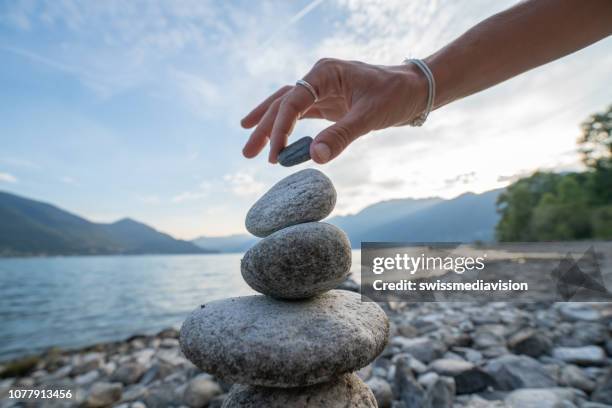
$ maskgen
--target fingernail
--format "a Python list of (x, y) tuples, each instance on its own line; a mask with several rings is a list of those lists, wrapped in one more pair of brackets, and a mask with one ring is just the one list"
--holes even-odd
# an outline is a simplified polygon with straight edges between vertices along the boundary
[(331, 157), (331, 151), (328, 145), (324, 143), (321, 142), (314, 145), (313, 149), (316, 157), (320, 163), (326, 163)]

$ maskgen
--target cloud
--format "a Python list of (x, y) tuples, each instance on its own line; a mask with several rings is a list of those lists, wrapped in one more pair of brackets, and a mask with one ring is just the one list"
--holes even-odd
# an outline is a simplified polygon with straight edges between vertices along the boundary
[(60, 181), (65, 184), (72, 185), (76, 185), (77, 183), (76, 179), (72, 178), (74, 177), (67, 176), (65, 176), (60, 178)]
[(208, 197), (213, 186), (210, 182), (205, 181), (201, 183), (196, 189), (188, 191), (183, 192), (172, 197), (171, 201), (174, 203), (183, 203), (192, 201), (196, 201), (204, 199)]
[(160, 197), (156, 195), (137, 195), (136, 198), (141, 202), (145, 204), (155, 205), (160, 203), (161, 201)]
[(15, 183), (19, 180), (16, 177), (9, 173), (4, 172), (0, 172), (0, 182)]
[(298, 22), (302, 19), (308, 14), (320, 5), (324, 0), (313, 0), (298, 12), (290, 18), (283, 24), (266, 40), (262, 43), (261, 47), (264, 48), (268, 47), (276, 38), (290, 27)]
[(198, 75), (192, 74), (178, 70), (173, 70), (173, 77), (175, 80), (182, 97), (196, 114), (200, 114), (206, 117), (210, 117), (211, 109), (217, 108), (223, 105), (222, 99), (223, 95), (215, 84)]
[(222, 178), (229, 186), (230, 191), (237, 196), (241, 197), (256, 196), (260, 194), (264, 191), (265, 185), (261, 182), (256, 181), (252, 175), (244, 172), (237, 172), (235, 173), (227, 174)]
[(24, 168), (31, 169), (38, 169), (41, 167), (31, 161), (22, 158), (14, 157), (1, 157), (0, 162), (8, 166)]

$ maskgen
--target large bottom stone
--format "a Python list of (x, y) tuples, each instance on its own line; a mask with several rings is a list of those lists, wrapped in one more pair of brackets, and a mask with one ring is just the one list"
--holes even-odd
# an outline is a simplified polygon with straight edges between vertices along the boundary
[(274, 388), (240, 385), (234, 385), (224, 402), (222, 408), (289, 408), (376, 408), (377, 404), (374, 396), (368, 386), (355, 374), (346, 374), (332, 381), (307, 387), (287, 388)]
[(342, 374), (355, 371), (371, 362), (385, 347), (388, 337), (389, 328), (387, 316), (377, 304), (370, 302), (362, 302), (359, 294), (341, 290), (334, 290), (311, 299), (287, 302), (263, 296), (252, 296), (226, 299), (209, 303), (194, 311), (183, 324), (180, 335), (180, 343), (185, 356), (201, 369), (231, 383), (246, 384), (273, 387), (294, 387), (311, 385), (328, 381)]

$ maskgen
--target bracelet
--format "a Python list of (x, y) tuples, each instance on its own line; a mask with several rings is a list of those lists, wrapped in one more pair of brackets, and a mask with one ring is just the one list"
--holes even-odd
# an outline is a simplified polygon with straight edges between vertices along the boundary
[(418, 67), (424, 74), (427, 79), (428, 83), (428, 95), (426, 107), (425, 111), (418, 116), (410, 122), (407, 123), (411, 126), (419, 127), (424, 124), (427, 118), (433, 107), (435, 95), (435, 80), (433, 74), (430, 69), (425, 62), (419, 59), (405, 59), (404, 64), (412, 63)]

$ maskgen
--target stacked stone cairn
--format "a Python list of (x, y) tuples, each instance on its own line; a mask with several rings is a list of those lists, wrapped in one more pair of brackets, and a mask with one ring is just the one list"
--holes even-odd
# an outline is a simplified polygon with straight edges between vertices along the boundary
[(218, 377), (223, 381), (234, 384), (222, 407), (376, 407), (376, 400), (368, 387), (354, 372), (372, 362), (383, 350), (388, 340), (389, 325), (386, 313), (374, 302), (363, 302), (359, 294), (343, 290), (333, 290), (350, 275), (351, 247), (346, 234), (336, 227), (320, 221), (332, 211), (336, 201), (336, 192), (330, 180), (321, 171), (306, 169), (293, 174), (280, 181), (256, 202), (247, 215), (246, 226), (249, 231), (262, 239), (245, 254), (241, 264), (242, 276), (252, 288), (263, 295), (229, 298), (201, 305), (184, 321), (180, 334), (180, 345), (186, 357), (201, 369)]

